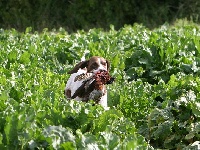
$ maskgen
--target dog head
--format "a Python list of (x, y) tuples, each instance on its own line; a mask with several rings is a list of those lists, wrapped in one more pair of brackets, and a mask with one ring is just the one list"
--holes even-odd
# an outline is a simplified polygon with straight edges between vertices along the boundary
[(87, 72), (90, 72), (95, 73), (101, 70), (108, 71), (109, 71), (110, 65), (109, 61), (105, 59), (102, 57), (96, 56), (91, 57), (89, 60), (87, 60), (83, 61), (77, 64), (72, 70), (68, 72), (68, 74), (72, 74), (77, 72), (80, 68), (83, 69), (87, 69)]

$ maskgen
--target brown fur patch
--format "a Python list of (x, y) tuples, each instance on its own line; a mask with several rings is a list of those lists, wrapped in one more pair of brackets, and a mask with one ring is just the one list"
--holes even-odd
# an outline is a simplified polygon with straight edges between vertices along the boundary
[(65, 94), (67, 98), (71, 98), (71, 90), (67, 89), (65, 92)]

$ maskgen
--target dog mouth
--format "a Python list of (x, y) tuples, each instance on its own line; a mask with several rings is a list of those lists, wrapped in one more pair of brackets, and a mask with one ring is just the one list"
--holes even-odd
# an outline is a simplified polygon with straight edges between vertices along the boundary
[(97, 84), (105, 85), (106, 84), (112, 84), (115, 80), (115, 78), (110, 76), (109, 72), (105, 70), (100, 70), (94, 73), (83, 73), (75, 77), (74, 82), (78, 81), (83, 80), (87, 81), (93, 79), (94, 82), (95, 80)]
[(110, 76), (109, 72), (104, 70), (100, 70), (95, 73), (84, 73), (79, 75), (75, 78), (75, 82), (78, 81), (85, 80), (82, 83), (82, 84), (73, 95), (71, 98), (75, 98), (77, 96), (82, 97), (86, 97), (86, 100), (88, 96), (90, 96), (91, 91), (94, 95), (94, 92), (92, 91), (96, 91), (96, 95), (100, 96), (100, 97), (104, 95), (105, 86), (103, 85), (114, 83), (112, 82), (116, 79), (115, 78)]
[(98, 83), (101, 84), (99, 83), (104, 84), (112, 84), (115, 80), (115, 78), (110, 76), (109, 72), (105, 70), (100, 70), (96, 72), (94, 76), (94, 78), (98, 85)]

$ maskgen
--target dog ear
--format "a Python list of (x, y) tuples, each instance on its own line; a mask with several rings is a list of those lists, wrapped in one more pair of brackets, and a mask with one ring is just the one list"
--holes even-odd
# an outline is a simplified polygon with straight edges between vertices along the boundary
[(68, 72), (68, 74), (72, 74), (77, 72), (80, 68), (82, 69), (86, 67), (87, 69), (88, 63), (90, 61), (87, 60), (85, 61), (83, 61), (77, 64), (72, 70)]
[(107, 65), (107, 71), (111, 70), (110, 69), (110, 63), (107, 59), (106, 61)]

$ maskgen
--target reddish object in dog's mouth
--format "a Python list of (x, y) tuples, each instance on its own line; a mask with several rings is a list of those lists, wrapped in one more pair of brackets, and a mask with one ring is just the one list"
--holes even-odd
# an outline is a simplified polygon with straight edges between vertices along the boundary
[(116, 78), (111, 77), (108, 71), (102, 70), (97, 72), (96, 71), (94, 78), (97, 84), (105, 84), (103, 85), (107, 84), (111, 84), (115, 79)]

